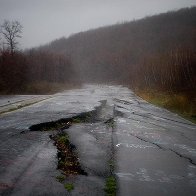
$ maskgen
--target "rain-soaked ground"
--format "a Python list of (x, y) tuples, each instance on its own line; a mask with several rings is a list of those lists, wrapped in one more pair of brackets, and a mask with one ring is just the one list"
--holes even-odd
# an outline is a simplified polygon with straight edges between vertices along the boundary
[[(16, 195), (20, 196), (33, 195), (77, 195), (96, 196), (107, 195), (107, 191), (111, 191), (106, 182), (112, 175), (116, 179), (117, 187), (116, 194), (122, 196), (150, 195), (149, 196), (165, 195), (169, 196), (196, 195), (196, 126), (190, 122), (172, 113), (149, 104), (136, 96), (127, 88), (120, 86), (112, 86), (86, 85), (82, 88), (71, 90), (49, 96), (0, 96), (0, 195)], [(66, 173), (66, 169), (72, 167), (72, 163), (62, 167), (62, 153), (66, 151), (77, 163), (78, 170)], [(59, 151), (59, 145), (55, 139), (62, 133), (67, 146), (63, 146), (63, 151)], [(81, 118), (81, 114), (86, 116)], [(71, 151), (67, 151), (70, 147)]]

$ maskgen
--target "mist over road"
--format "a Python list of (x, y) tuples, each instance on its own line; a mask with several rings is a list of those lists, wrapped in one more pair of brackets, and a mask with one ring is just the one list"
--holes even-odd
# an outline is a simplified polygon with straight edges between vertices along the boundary
[[(0, 191), (0, 195), (70, 195), (66, 190), (63, 185), (56, 180), (56, 176), (62, 173), (57, 169), (57, 150), (49, 136), (55, 131), (29, 131), (30, 126), (46, 122), (56, 121), (62, 119), (70, 118), (85, 112), (96, 111), (96, 121), (90, 122), (73, 124), (70, 128), (65, 130), (69, 136), (71, 143), (75, 144), (80, 164), (88, 175), (79, 175), (66, 177), (64, 184), (69, 181), (74, 185), (74, 189), (71, 193), (71, 195), (105, 195), (104, 189), (105, 185), (105, 181), (111, 174), (115, 176), (117, 183), (117, 195), (124, 196), (148, 195), (151, 196), (156, 195), (179, 196), (187, 195), (191, 196), (196, 194), (196, 126), (190, 122), (166, 110), (154, 106), (136, 96), (132, 91), (125, 87), (119, 86), (95, 85), (86, 85), (80, 89), (69, 90), (50, 96), (28, 96), (0, 97)], [(111, 170), (111, 161), (114, 168)], [(16, 104), (22, 104), (21, 108)]]

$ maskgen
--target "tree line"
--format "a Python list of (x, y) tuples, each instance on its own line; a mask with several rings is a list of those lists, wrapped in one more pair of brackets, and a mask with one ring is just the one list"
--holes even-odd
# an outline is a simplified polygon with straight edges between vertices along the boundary
[(20, 51), (18, 46), (19, 44), (19, 39), (22, 38), (22, 25), (17, 21), (8, 21), (6, 20), (1, 26), (0, 32), (2, 36), (1, 40), (0, 57), (0, 92), (5, 94), (9, 93), (39, 93), (46, 92), (50, 90), (52, 84), (58, 84), (67, 85), (71, 83), (76, 82), (71, 78), (74, 76), (74, 72), (72, 64), (70, 57), (48, 51), (44, 51), (36, 49), (32, 49), (25, 51)]
[[(17, 51), (18, 40), (21, 36), (22, 30), (22, 26), (15, 22), (5, 22), (1, 27), (2, 36), (5, 43), (2, 44), (0, 56), (0, 90), (13, 92), (17, 90), (25, 91), (25, 89), (35, 83), (49, 82), (47, 83), (61, 83), (66, 84), (91, 82), (98, 83), (108, 83), (123, 84), (135, 89), (152, 89), (160, 91), (177, 92), (184, 92), (195, 97), (196, 87), (196, 32), (196, 7), (192, 7), (153, 16), (137, 20), (91, 30), (84, 32), (78, 33), (67, 38), (61, 38), (41, 47), (36, 48), (21, 52)], [(11, 42), (5, 34), (9, 33), (9, 29), (14, 29), (19, 28), (11, 44)]]
[(196, 92), (196, 78), (195, 80), (196, 71), (196, 7), (192, 7), (144, 18), (142, 19), (87, 31), (73, 35), (68, 38), (61, 38), (50, 43), (42, 48), (58, 53), (60, 52), (66, 55), (71, 55), (73, 60), (73, 64), (80, 75), (84, 82), (111, 83), (118, 83), (127, 85), (133, 88), (145, 89), (148, 88), (162, 91), (179, 92), (183, 91), (192, 92)]

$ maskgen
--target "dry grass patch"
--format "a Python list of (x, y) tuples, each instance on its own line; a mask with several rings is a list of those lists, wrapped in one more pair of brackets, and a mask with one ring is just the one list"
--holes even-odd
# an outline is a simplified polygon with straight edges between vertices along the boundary
[(136, 94), (145, 100), (153, 104), (167, 109), (178, 114), (187, 119), (195, 123), (196, 123), (196, 99), (193, 95), (192, 98), (189, 93), (188, 95), (185, 93), (173, 93), (161, 92), (150, 90), (135, 90)]

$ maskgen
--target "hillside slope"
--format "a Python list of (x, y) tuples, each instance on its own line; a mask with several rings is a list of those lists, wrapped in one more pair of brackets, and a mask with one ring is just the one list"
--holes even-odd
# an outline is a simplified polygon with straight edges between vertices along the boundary
[(138, 95), (152, 103), (166, 108), (178, 113), (196, 122), (196, 43), (196, 7), (192, 7), (153, 16), (138, 20), (91, 30), (73, 35), (68, 38), (61, 38), (52, 42), (46, 46), (39, 49), (49, 51), (67, 56), (71, 58), (78, 81), (85, 82), (122, 84), (131, 87)]
[(130, 22), (104, 27), (73, 35), (68, 38), (63, 38), (53, 41), (48, 45), (41, 48), (42, 49), (71, 56), (76, 71), (83, 82), (114, 82), (131, 85), (132, 87), (161, 89), (173, 91), (191, 90), (195, 89), (196, 57), (196, 7), (182, 9), (178, 11), (170, 12)]

